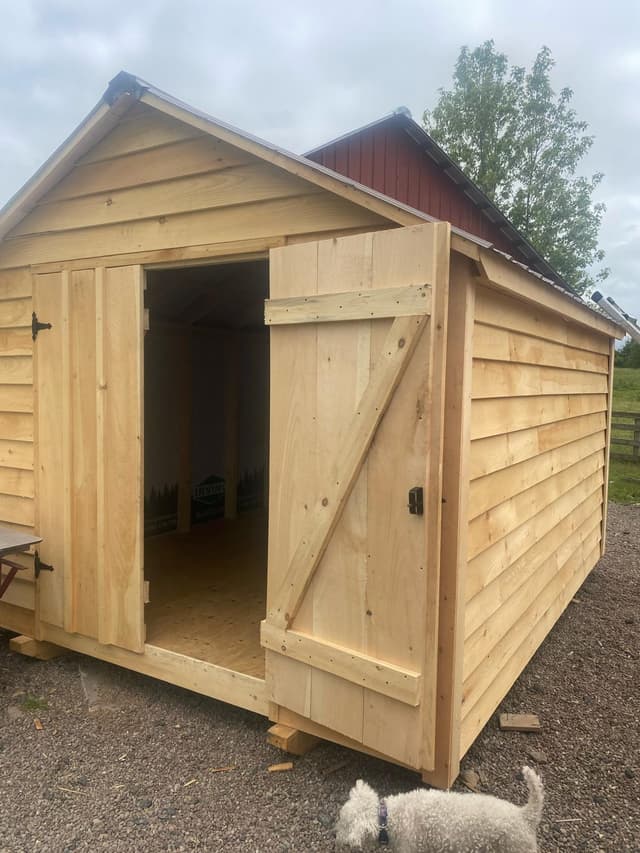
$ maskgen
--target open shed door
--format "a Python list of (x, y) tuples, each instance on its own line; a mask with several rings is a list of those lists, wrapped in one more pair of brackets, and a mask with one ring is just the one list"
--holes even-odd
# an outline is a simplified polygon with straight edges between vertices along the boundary
[(274, 719), (311, 731), (334, 733), (413, 768), (431, 769), (434, 752), (443, 387), (442, 378), (450, 236), (449, 225), (437, 223), (291, 246), (271, 251), (270, 299), (266, 305), (266, 323), (271, 326), (271, 405), (268, 599), (261, 637), (266, 653), (267, 688)]
[(37, 436), (36, 448), (37, 494), (37, 531), (43, 538), (39, 557), (55, 571), (41, 572), (38, 583), (38, 621), (109, 644), (140, 652), (144, 644), (143, 594), (142, 419), (143, 396), (142, 373), (143, 349), (143, 276), (141, 266), (45, 272), (34, 276), (34, 306), (39, 322), (51, 323), (52, 328), (40, 331), (34, 344)]

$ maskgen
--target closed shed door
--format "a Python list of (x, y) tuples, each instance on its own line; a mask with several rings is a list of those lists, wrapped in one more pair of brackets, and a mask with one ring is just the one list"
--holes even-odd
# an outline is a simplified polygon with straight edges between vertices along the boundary
[(42, 536), (41, 559), (54, 567), (53, 573), (41, 572), (38, 589), (40, 621), (126, 649), (141, 651), (144, 644), (142, 546), (142, 404), (143, 280), (140, 266), (53, 272), (34, 275), (34, 308), (39, 320), (53, 324), (51, 329), (39, 332), (34, 346), (37, 426), (36, 459), (37, 532)]
[(448, 282), (449, 230), (447, 225), (433, 224), (285, 247), (271, 252), (270, 300), (266, 306), (266, 322), (271, 328), (271, 405), (268, 602), (261, 643), (267, 650), (267, 686), (276, 719), (290, 722), (305, 719), (409, 766), (428, 769), (433, 763), (438, 561), (438, 520), (440, 455), (432, 440), (441, 425), (441, 381), (433, 381), (443, 337), (443, 326), (432, 319)]

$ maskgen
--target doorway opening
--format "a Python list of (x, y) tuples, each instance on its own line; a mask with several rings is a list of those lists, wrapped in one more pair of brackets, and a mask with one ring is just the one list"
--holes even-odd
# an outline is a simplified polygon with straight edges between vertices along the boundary
[(269, 416), (269, 337), (263, 321), (263, 304), (268, 295), (268, 263), (266, 259), (177, 269), (147, 270), (145, 306), (149, 311), (149, 328), (145, 335), (144, 450), (145, 579), (149, 582), (149, 600), (145, 607), (146, 643), (263, 679), (264, 655), (258, 635), (266, 607)]

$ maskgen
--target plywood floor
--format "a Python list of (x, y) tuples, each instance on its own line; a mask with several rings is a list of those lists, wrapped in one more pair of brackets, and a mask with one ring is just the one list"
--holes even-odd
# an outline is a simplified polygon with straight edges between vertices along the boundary
[(264, 679), (264, 653), (259, 644), (259, 626), (265, 614), (267, 567), (267, 528), (266, 513), (247, 513), (233, 522), (216, 521), (194, 527), (190, 534), (169, 534), (148, 539), (145, 544), (145, 577), (150, 583), (150, 601), (145, 608), (148, 643)]

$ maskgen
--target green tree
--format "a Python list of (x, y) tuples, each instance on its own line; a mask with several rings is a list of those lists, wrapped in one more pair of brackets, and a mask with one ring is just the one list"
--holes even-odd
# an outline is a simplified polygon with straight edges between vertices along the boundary
[(605, 206), (591, 199), (603, 176), (600, 172), (588, 177), (577, 174), (579, 163), (592, 146), (594, 138), (586, 133), (587, 124), (579, 119), (571, 106), (572, 90), (565, 87), (557, 97), (549, 80), (554, 61), (547, 46), (540, 50), (530, 71), (518, 66), (510, 66), (505, 54), (497, 52), (491, 39), (473, 50), (463, 46), (456, 63), (451, 90), (440, 89), (438, 103), (432, 112), (424, 111), (424, 125), (433, 137), (501, 210), (570, 285), (581, 293), (609, 274), (602, 268), (594, 277), (591, 268), (603, 260), (604, 254), (598, 247), (598, 233)]
[(629, 338), (621, 349), (616, 353), (615, 360), (615, 366), (619, 367), (640, 368), (640, 343)]

